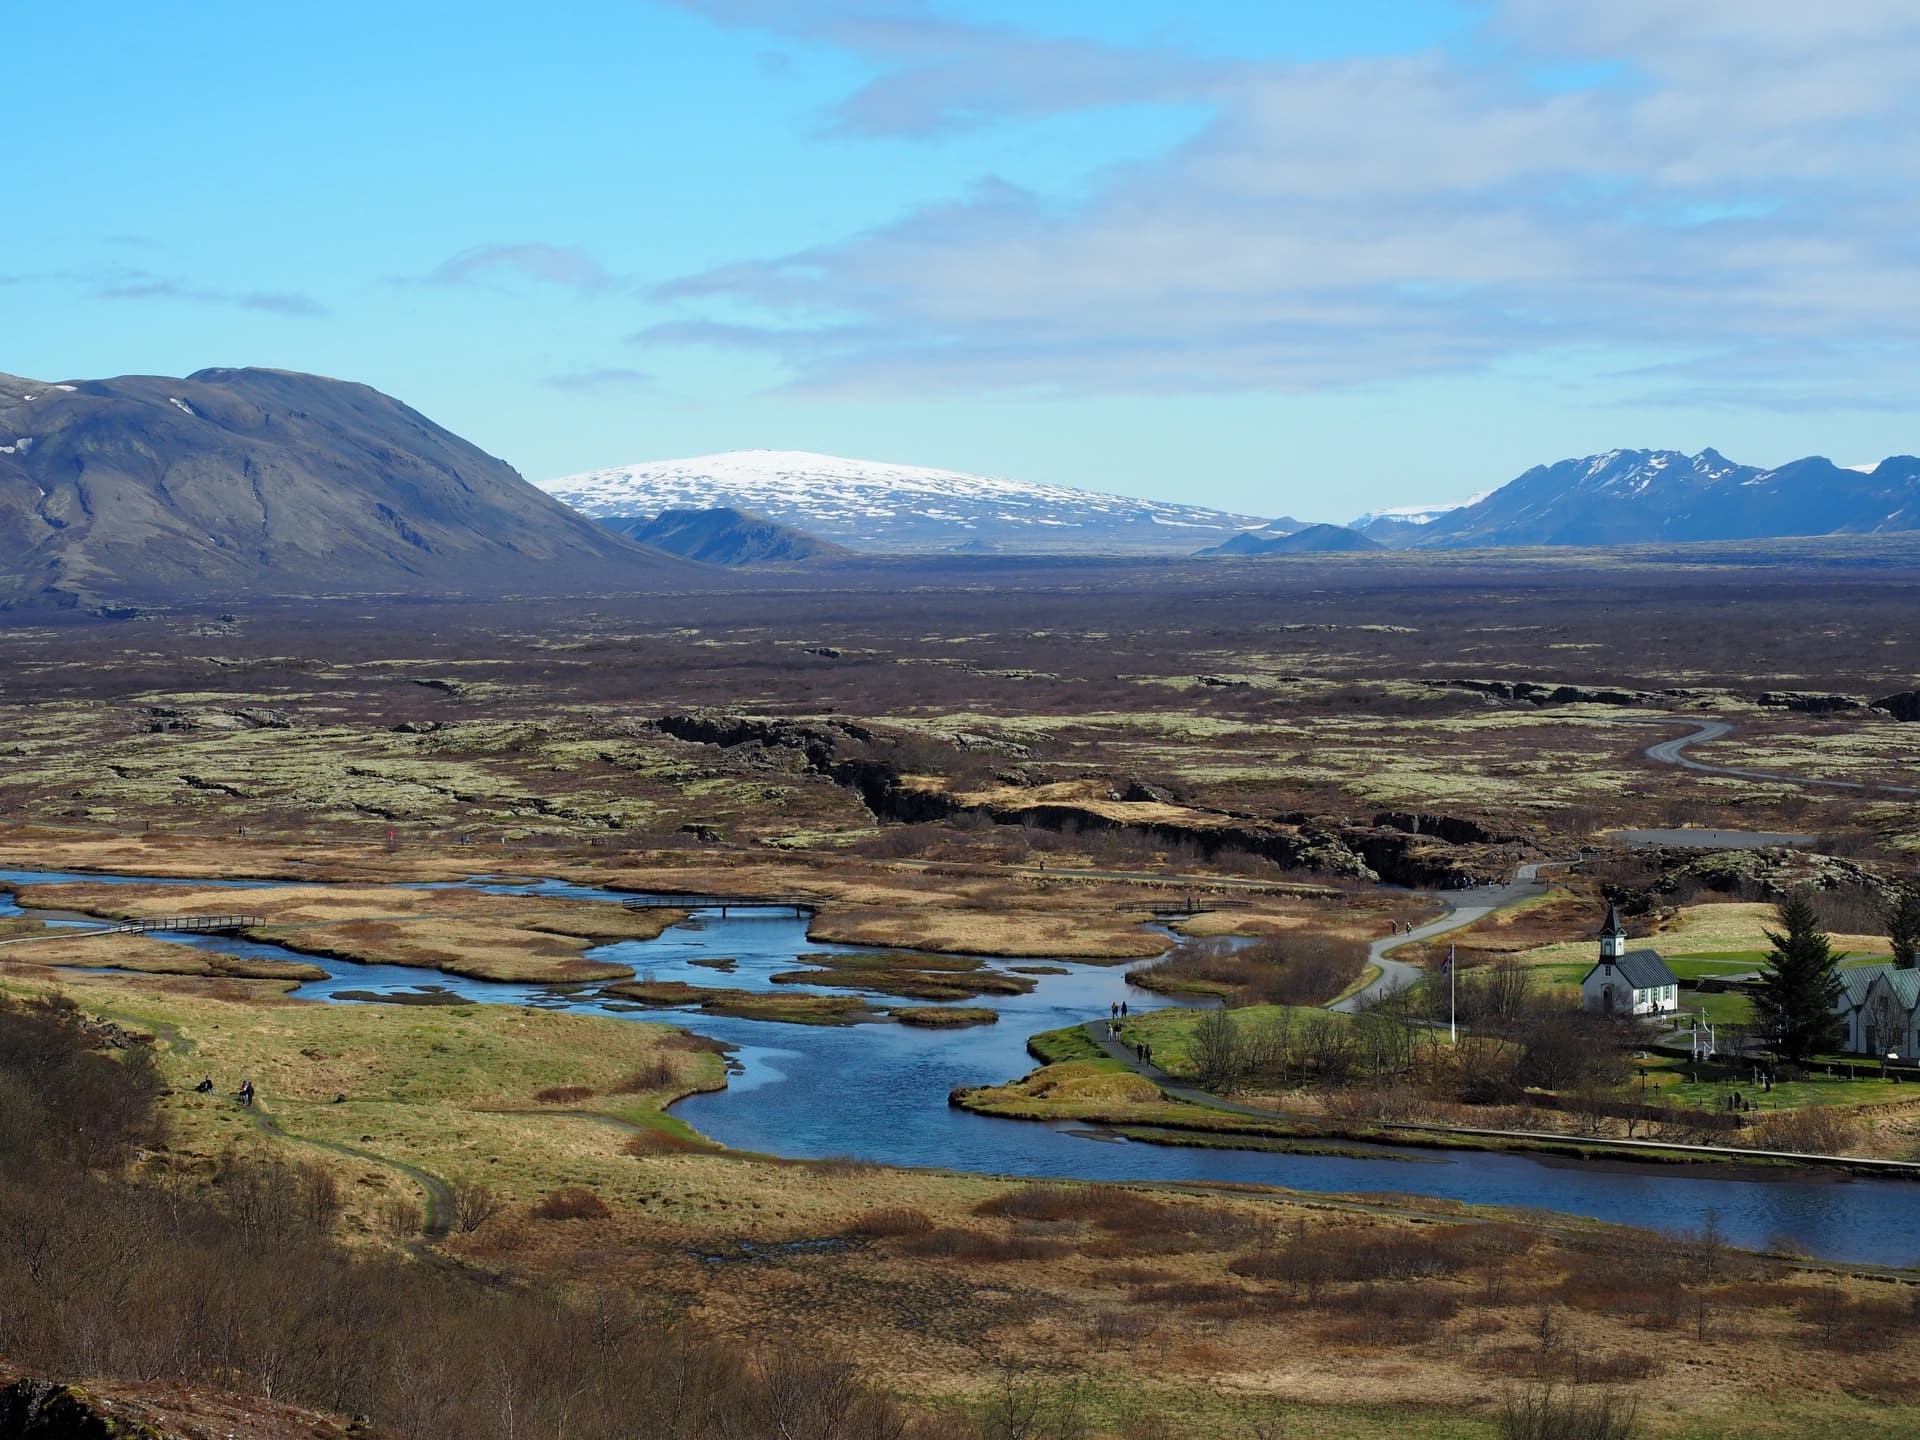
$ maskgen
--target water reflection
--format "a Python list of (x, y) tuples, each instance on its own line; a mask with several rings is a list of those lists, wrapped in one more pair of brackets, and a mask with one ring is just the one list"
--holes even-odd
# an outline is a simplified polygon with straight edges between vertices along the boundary
[[(1115, 1001), (1152, 1008), (1169, 1002), (1127, 984), (1123, 967), (1058, 961), (1062, 973), (1039, 975), (1031, 994), (955, 1002), (991, 1006), (1003, 1017), (995, 1026), (933, 1030), (888, 1023), (820, 1027), (673, 1011), (635, 1012), (589, 988), (482, 982), (405, 967), (320, 960), (229, 936), (179, 936), (174, 942), (237, 956), (311, 961), (330, 974), (293, 992), (303, 999), (332, 1000), (345, 991), (396, 993), (437, 988), (476, 1002), (525, 1004), (668, 1021), (733, 1045), (737, 1070), (724, 1091), (689, 1097), (675, 1111), (706, 1135), (734, 1148), (799, 1157), (853, 1156), (878, 1162), (1037, 1177), (1238, 1181), (1333, 1193), (1402, 1193), (1513, 1207), (1546, 1209), (1677, 1231), (1699, 1229), (1713, 1213), (1730, 1240), (1749, 1247), (1787, 1238), (1809, 1253), (1831, 1258), (1902, 1265), (1920, 1261), (1920, 1241), (1908, 1237), (1919, 1189), (1909, 1183), (1809, 1173), (1771, 1180), (1728, 1168), (1562, 1162), (1479, 1153), (1378, 1146), (1377, 1153), (1333, 1156), (1203, 1150), (1126, 1142), (1083, 1123), (1047, 1124), (989, 1119), (948, 1106), (954, 1087), (1000, 1083), (1033, 1067), (1024, 1045), (1029, 1034), (1102, 1016)], [(728, 915), (702, 910), (652, 941), (626, 941), (593, 948), (589, 957), (621, 961), (651, 978), (754, 990), (809, 988), (774, 986), (771, 977), (811, 953), (859, 953), (863, 948), (812, 943), (791, 911), (729, 908)], [(471, 884), (488, 891), (616, 902), (619, 894), (562, 882), (487, 876)], [(0, 871), (0, 886), (60, 879), (130, 879)], [(693, 961), (733, 959), (731, 974), (695, 965)]]

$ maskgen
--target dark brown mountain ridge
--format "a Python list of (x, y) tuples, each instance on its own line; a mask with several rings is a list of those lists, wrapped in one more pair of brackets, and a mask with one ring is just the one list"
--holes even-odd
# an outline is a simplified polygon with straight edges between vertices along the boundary
[(205, 369), (183, 379), (148, 375), (50, 385), (0, 374), (0, 604), (88, 604), (103, 599), (204, 599), (229, 595), (364, 592), (423, 594), (562, 593), (648, 584), (690, 566), (613, 534), (534, 488), (510, 466), (369, 386), (282, 370)]

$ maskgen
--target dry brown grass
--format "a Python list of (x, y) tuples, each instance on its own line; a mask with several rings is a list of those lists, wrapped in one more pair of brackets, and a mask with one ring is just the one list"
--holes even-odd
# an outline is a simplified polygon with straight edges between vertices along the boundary
[(587, 982), (631, 977), (631, 966), (581, 959), (589, 945), (610, 940), (652, 938), (683, 917), (683, 911), (632, 911), (607, 903), (489, 895), (474, 891), (397, 889), (386, 886), (319, 885), (237, 890), (81, 883), (26, 887), (21, 900), (37, 908), (75, 910), (117, 919), (244, 913), (260, 915), (265, 923), (249, 932), (254, 938), (311, 954), (360, 962), (418, 966), (491, 981), (550, 983)]
[(56, 931), (54, 937), (1, 948), (0, 960), (29, 961), (37, 965), (119, 970), (150, 975), (219, 976), (242, 979), (309, 980), (326, 978), (326, 972), (318, 966), (296, 962), (228, 956), (134, 934), (83, 936), (65, 936)]

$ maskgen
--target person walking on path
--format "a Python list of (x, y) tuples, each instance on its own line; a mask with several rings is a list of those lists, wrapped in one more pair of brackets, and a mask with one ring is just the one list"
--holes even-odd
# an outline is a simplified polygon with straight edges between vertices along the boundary
[(252, 1108), (256, 1089), (250, 1079), (244, 1079), (237, 1094), (241, 1105), (246, 1108)]

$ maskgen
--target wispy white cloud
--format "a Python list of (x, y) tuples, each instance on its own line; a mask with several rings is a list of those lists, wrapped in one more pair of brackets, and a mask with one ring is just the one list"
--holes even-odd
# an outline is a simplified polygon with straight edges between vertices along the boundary
[(63, 278), (79, 280), (93, 299), (140, 301), (161, 300), (235, 308), (301, 318), (316, 318), (328, 314), (326, 307), (311, 296), (297, 291), (236, 291), (201, 285), (141, 269), (118, 269), (73, 273)]
[(656, 377), (648, 372), (629, 368), (610, 367), (560, 373), (544, 377), (543, 383), (551, 388), (571, 393), (592, 393), (621, 390), (652, 390), (657, 384)]
[(642, 333), (642, 343), (743, 345), (777, 357), (799, 391), (842, 393), (1079, 389), (1119, 391), (1308, 389), (1463, 370), (1560, 349), (1764, 358), (1699, 384), (1761, 405), (1790, 403), (1795, 348), (1817, 343), (1829, 356), (1819, 392), (1885, 393), (1875, 377), (1920, 323), (1920, 9), (1880, 0), (1815, 7), (1778, 0), (1501, 0), (1469, 47), (1319, 63), (1211, 60), (959, 24), (915, 3), (680, 0), (721, 23), (754, 26), (854, 53), (879, 73), (831, 111), (830, 126), (859, 135), (900, 135), (1124, 102), (1175, 101), (1206, 107), (1206, 124), (1162, 153), (1105, 171), (1070, 201), (984, 179), (972, 192), (835, 242), (679, 277), (656, 291), (682, 318)]
[(509, 276), (591, 292), (602, 291), (615, 283), (613, 275), (598, 261), (579, 248), (537, 242), (478, 245), (446, 259), (420, 278), (418, 283), (437, 286), (461, 286)]

